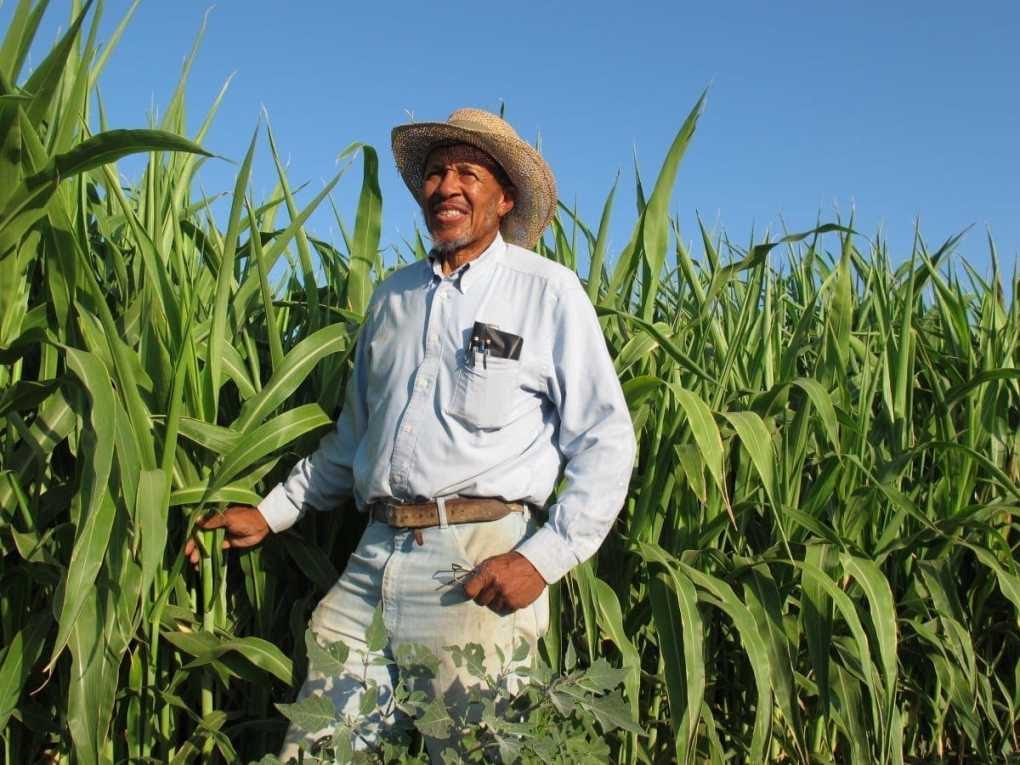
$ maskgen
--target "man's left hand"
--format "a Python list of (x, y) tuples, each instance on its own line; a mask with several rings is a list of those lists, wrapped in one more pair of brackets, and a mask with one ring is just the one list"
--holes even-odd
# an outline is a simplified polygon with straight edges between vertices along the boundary
[(501, 614), (508, 614), (531, 604), (539, 597), (546, 586), (545, 580), (528, 559), (518, 552), (511, 552), (488, 558), (477, 565), (473, 573), (463, 584), (465, 593), (479, 605), (488, 607), (495, 612)]

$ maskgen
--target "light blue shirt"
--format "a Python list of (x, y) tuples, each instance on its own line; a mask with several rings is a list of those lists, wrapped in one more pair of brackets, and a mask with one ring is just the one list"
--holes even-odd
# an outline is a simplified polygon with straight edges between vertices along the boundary
[[(296, 465), (286, 481), (273, 489), (258, 507), (277, 533), (295, 523), (307, 506), (328, 511), (352, 493), (359, 508), (375, 500), (419, 501), (448, 496), (480, 496), (545, 505), (562, 472), (564, 481), (546, 524), (517, 548), (550, 583), (596, 552), (625, 500), (636, 448), (630, 415), (593, 308), (575, 272), (525, 249), (506, 243), (498, 236), (480, 256), (446, 277), (437, 258), (425, 259), (398, 270), (376, 287), (358, 340), (353, 370), (336, 428), (323, 437), (317, 450)], [(523, 338), (519, 360), (478, 355), (473, 366), (467, 351), (474, 322), (483, 322)]]

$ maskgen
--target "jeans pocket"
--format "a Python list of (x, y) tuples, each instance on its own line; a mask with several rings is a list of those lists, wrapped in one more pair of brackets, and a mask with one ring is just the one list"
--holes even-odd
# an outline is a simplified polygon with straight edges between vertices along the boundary
[(477, 359), (473, 365), (465, 363), (458, 370), (454, 389), (449, 406), (449, 414), (465, 424), (478, 429), (497, 429), (506, 423), (515, 391), (519, 387), (520, 364), (518, 360), (491, 357), (486, 360)]
[(465, 563), (473, 567), (488, 558), (510, 552), (527, 536), (528, 526), (523, 513), (511, 512), (502, 518), (494, 521), (471, 523), (451, 524), (448, 528)]

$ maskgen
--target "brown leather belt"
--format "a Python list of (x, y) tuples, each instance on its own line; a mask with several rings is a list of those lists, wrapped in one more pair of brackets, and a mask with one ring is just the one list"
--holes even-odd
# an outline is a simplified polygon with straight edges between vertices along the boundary
[[(416, 529), (440, 526), (439, 510), (435, 501), (417, 504), (376, 501), (368, 504), (367, 510), (371, 518), (394, 527)], [(525, 512), (529, 509), (526, 504), (489, 498), (451, 497), (445, 501), (447, 523), (464, 523), (500, 520), (511, 512)]]

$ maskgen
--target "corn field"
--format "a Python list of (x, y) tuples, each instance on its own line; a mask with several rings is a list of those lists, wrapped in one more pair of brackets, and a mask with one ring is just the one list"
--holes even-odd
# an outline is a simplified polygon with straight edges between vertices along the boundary
[[(670, 195), (703, 105), (703, 96), (681, 126), (648, 195), (638, 179), (634, 230), (622, 252), (606, 252), (614, 195), (593, 227), (564, 207), (540, 246), (543, 255), (578, 270), (597, 309), (638, 431), (639, 454), (627, 503), (601, 552), (552, 589), (553, 620), (542, 648), (555, 668), (571, 653), (585, 663), (603, 656), (626, 671), (625, 695), (644, 733), (613, 733), (614, 762), (631, 763), (757, 762), (824, 763), (995, 762), (1020, 759), (1020, 585), (1015, 518), (1020, 509), (1020, 282), (987, 243), (994, 273), (981, 275), (958, 255), (959, 237), (931, 247), (918, 232), (910, 253), (892, 253), (845, 220), (741, 246), (702, 226), (692, 248), (669, 213)], [(191, 179), (210, 155), (201, 147), (219, 100), (194, 136), (184, 137), (187, 65), (160, 124), (139, 131), (107, 128), (96, 83), (131, 14), (102, 49), (96, 43), (100, 9), (76, 2), (67, 32), (31, 72), (23, 71), (46, 1), (19, 0), (0, 48), (0, 744), (3, 763), (250, 761), (278, 748), (286, 723), (273, 704), (292, 700), (306, 663), (303, 635), (310, 610), (341, 572), (365, 522), (350, 507), (307, 516), (293, 529), (244, 554), (222, 557), (217, 532), (200, 533), (208, 554), (195, 572), (181, 554), (196, 519), (229, 503), (255, 503), (324, 432), (338, 412), (360, 321), (375, 283), (393, 268), (380, 254), (381, 204), (375, 149), (354, 143), (347, 152), (361, 171), (357, 216), (335, 245), (311, 236), (305, 223), (338, 183), (360, 182), (342, 171), (309, 200), (298, 202), (268, 129), (257, 130), (239, 166), (227, 216), (213, 215), (213, 198), (195, 196)], [(269, 199), (253, 200), (248, 191), (255, 152), (271, 154), (279, 174)], [(114, 163), (131, 152), (148, 155), (141, 181), (124, 186)], [(420, 236), (397, 260), (424, 256)]]

